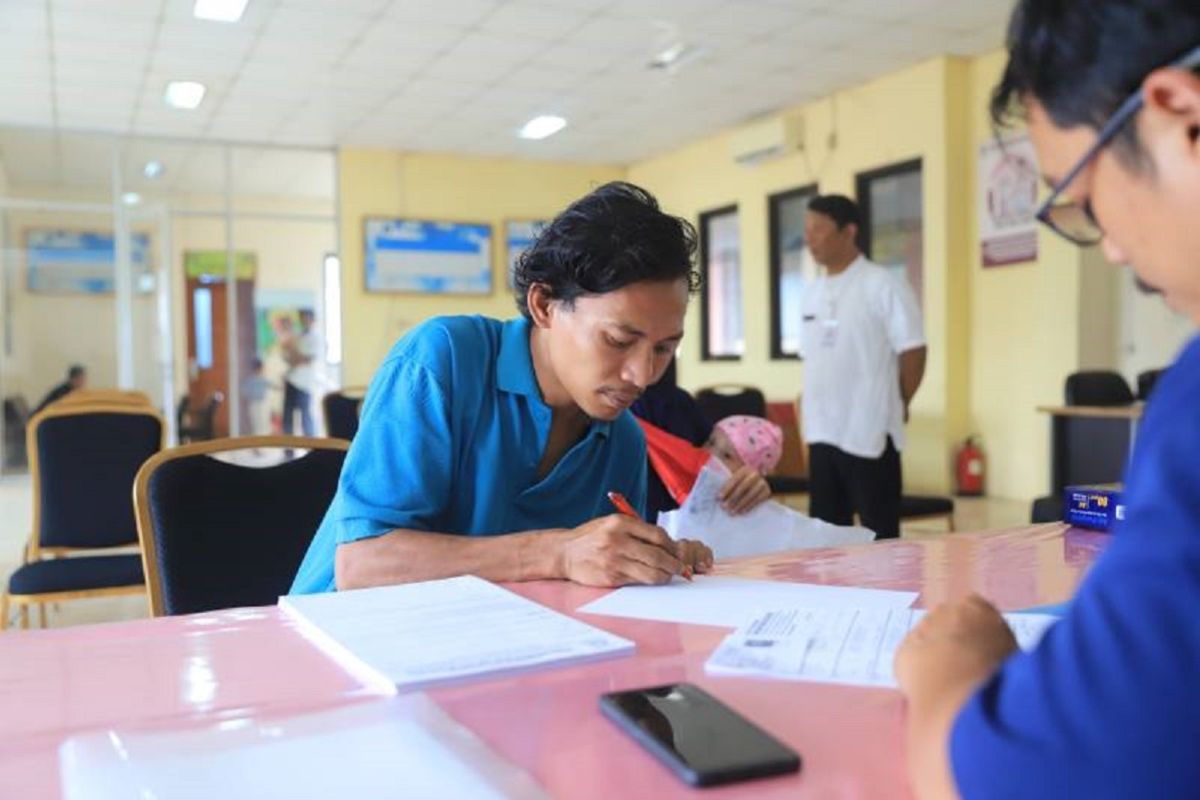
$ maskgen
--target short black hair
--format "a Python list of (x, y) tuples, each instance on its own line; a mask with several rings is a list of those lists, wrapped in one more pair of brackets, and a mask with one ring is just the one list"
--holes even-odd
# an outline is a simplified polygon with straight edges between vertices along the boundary
[(694, 293), (699, 288), (699, 277), (694, 264), (697, 245), (696, 229), (687, 221), (663, 212), (654, 196), (644, 189), (630, 183), (617, 181), (604, 184), (573, 203), (545, 227), (532, 246), (521, 255), (515, 267), (513, 280), (517, 307), (525, 317), (529, 318), (528, 291), (535, 283), (545, 286), (550, 296), (570, 306), (581, 296), (608, 293), (637, 282), (686, 280), (689, 292)]
[(68, 368), (67, 375), (69, 381), (82, 376), (86, 373), (86, 369), (84, 366), (77, 364), (73, 364)]
[[(1023, 116), (1025, 102), (1035, 99), (1057, 127), (1065, 128), (1084, 126), (1099, 129), (1150, 72), (1182, 56), (1200, 41), (1200, 3), (1195, 0), (1019, 0), (1010, 21), (1007, 36), (1008, 63), (992, 96), (990, 110), (994, 124), (1000, 128)], [(1138, 153), (1136, 125), (1126, 125), (1118, 139), (1119, 149), (1126, 156)]]
[(808, 204), (808, 210), (813, 212), (822, 214), (833, 219), (839, 229), (843, 228), (850, 224), (854, 224), (861, 229), (861, 212), (857, 203), (848, 197), (837, 194), (815, 196)]

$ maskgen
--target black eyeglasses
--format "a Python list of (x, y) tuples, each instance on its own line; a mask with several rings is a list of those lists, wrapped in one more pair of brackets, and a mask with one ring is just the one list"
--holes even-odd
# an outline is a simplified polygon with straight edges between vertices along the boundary
[[(1036, 215), (1037, 219), (1063, 237), (1077, 245), (1088, 246), (1097, 244), (1104, 238), (1104, 232), (1093, 214), (1089, 200), (1080, 203), (1068, 198), (1059, 199), (1071, 183), (1105, 147), (1109, 145), (1127, 123), (1134, 118), (1143, 105), (1143, 95), (1140, 87), (1123, 102), (1101, 129), (1096, 140), (1077, 163), (1055, 187)], [(1200, 66), (1200, 45), (1170, 64), (1166, 68), (1190, 70)]]

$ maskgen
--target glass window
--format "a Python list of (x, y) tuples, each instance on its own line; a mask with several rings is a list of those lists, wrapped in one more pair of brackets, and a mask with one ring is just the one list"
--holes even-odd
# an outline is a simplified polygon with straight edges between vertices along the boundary
[(800, 304), (803, 286), (815, 276), (815, 266), (806, 248), (804, 225), (808, 202), (818, 193), (815, 185), (773, 194), (768, 198), (771, 280), (771, 357), (775, 359), (798, 358), (801, 320), (800, 315)]
[(700, 214), (700, 265), (703, 282), (701, 297), (702, 360), (739, 359), (744, 352), (739, 220), (736, 205)]
[(916, 295), (918, 302), (923, 304), (923, 212), (922, 171), (920, 159), (861, 174), (857, 177), (857, 195), (864, 219), (860, 245), (867, 256), (877, 263), (905, 273)]

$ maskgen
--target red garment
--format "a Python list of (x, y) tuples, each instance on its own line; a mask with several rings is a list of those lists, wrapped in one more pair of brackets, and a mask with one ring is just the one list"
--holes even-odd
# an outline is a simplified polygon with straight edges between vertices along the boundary
[(709, 452), (642, 419), (635, 417), (642, 428), (646, 438), (649, 462), (673, 499), (679, 504), (683, 504), (695, 483), (701, 470), (711, 457)]

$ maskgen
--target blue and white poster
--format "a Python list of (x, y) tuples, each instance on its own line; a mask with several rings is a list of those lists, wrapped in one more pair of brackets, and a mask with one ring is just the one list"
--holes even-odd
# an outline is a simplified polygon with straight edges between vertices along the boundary
[(367, 219), (365, 223), (365, 285), (367, 291), (448, 294), (490, 294), (492, 290), (491, 226), (486, 224), (407, 220)]
[(513, 278), (517, 262), (520, 257), (536, 240), (549, 223), (545, 220), (511, 220), (506, 222), (507, 266), (507, 285), (510, 289), (514, 288)]
[[(115, 284), (115, 252), (114, 239), (112, 233), (46, 229), (32, 229), (26, 232), (26, 266), (29, 292), (102, 294), (113, 293)], [(136, 233), (131, 236), (131, 261), (135, 291), (144, 292), (153, 290), (153, 279), (149, 235)]]

